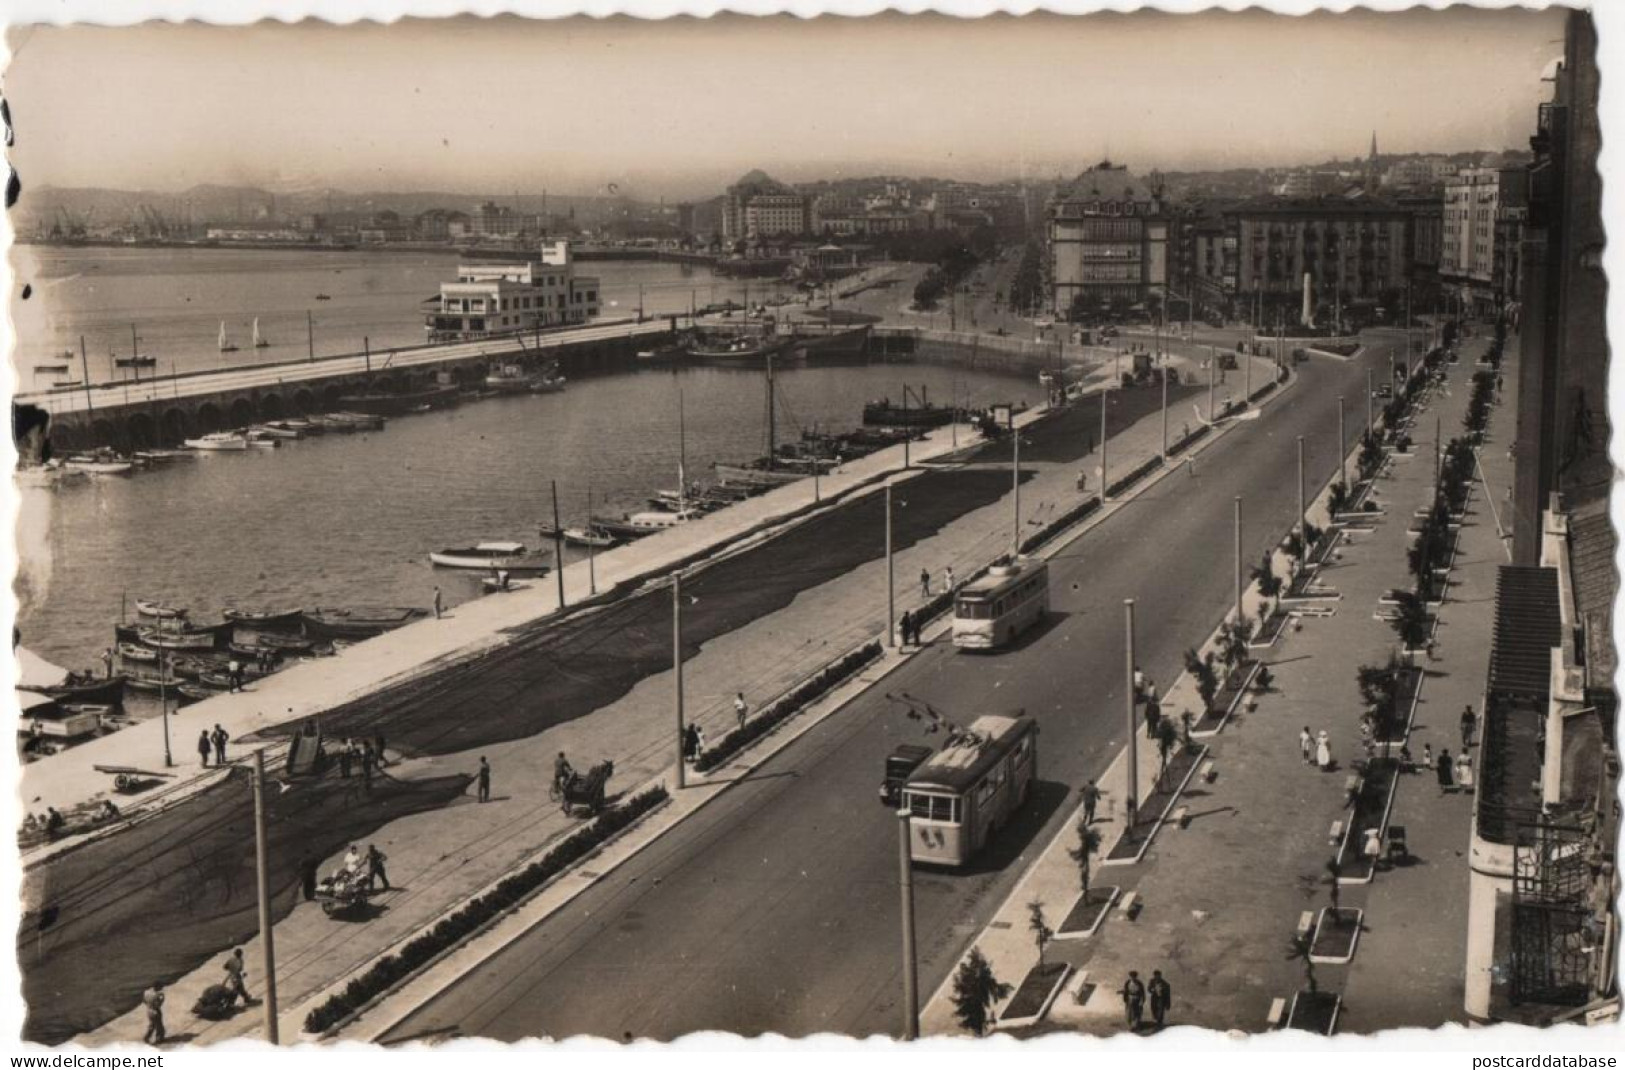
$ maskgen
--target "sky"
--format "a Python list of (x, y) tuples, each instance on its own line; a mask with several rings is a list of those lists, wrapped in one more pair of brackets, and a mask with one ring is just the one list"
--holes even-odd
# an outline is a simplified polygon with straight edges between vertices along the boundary
[(1107, 156), (1138, 171), (1277, 166), (1364, 155), (1375, 129), (1382, 153), (1526, 148), (1538, 102), (1550, 95), (1539, 75), (1561, 53), (1562, 13), (1458, 9), (1291, 17), (1260, 12), (955, 18), (936, 16), (527, 21), (511, 17), (335, 26), (317, 22), (226, 27), (193, 24), (10, 29), (4, 87), (16, 135), (11, 160), (28, 186), (102, 186), (175, 192), (203, 182), (297, 189), (497, 191), (626, 194), (645, 199), (707, 196), (755, 166), (786, 182), (882, 173), (988, 180), (1070, 174)]

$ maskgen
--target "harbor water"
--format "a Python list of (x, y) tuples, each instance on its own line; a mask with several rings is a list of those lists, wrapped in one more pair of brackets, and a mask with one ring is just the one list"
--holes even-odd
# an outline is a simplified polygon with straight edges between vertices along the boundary
[[(694, 367), (677, 372), (648, 370), (576, 380), (563, 393), (492, 398), (437, 412), (397, 418), (382, 431), (285, 442), (280, 449), (202, 455), (125, 477), (98, 478), (23, 494), (24, 529), (46, 534), (22, 545), (19, 627), (25, 644), (68, 668), (96, 667), (123, 607), (132, 616), (137, 597), (189, 606), (195, 618), (216, 618), (222, 609), (361, 604), (429, 605), (438, 585), (448, 606), (479, 595), (481, 574), (432, 568), (429, 551), (491, 539), (511, 539), (548, 550), (537, 529), (552, 518), (552, 485), (557, 482), (560, 518), (567, 525), (587, 519), (589, 491), (594, 514), (617, 516), (643, 508), (654, 491), (675, 487), (680, 453), (691, 481), (707, 479), (712, 462), (749, 460), (765, 452), (767, 434), (765, 377), (759, 372)], [(925, 363), (785, 368), (776, 373), (778, 441), (793, 440), (804, 430), (841, 431), (858, 426), (864, 401), (923, 387), (933, 401), (978, 405), (1040, 399), (1041, 388), (1030, 378)], [(403, 336), (414, 330), (415, 303), (452, 264), (451, 258), (269, 252), (267, 277), (289, 292), (309, 290), (322, 262), (343, 262), (346, 278), (371, 280), (342, 296), (335, 284), (325, 315), (384, 335), (384, 309)], [(218, 316), (169, 319), (139, 299), (185, 285), (186, 271), (155, 281), (127, 270), (135, 251), (35, 249), (52, 255), (101, 253), (125, 297), (97, 315), (135, 317), (149, 337), (215, 335)], [(611, 296), (638, 284), (674, 303), (684, 275), (679, 265), (599, 263)], [(245, 307), (253, 276), (244, 269), (229, 289)], [(238, 252), (186, 251), (180, 260), (245, 256)], [(50, 313), (72, 324), (85, 314), (70, 306)], [(198, 268), (197, 288), (219, 284)], [(680, 398), (686, 434), (678, 436)]]

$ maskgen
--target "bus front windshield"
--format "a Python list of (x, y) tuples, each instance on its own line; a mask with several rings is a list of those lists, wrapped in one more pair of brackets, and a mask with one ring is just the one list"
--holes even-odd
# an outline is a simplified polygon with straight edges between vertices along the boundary
[(956, 604), (956, 617), (961, 619), (978, 620), (988, 620), (994, 617), (992, 602), (979, 599), (974, 600), (962, 598)]

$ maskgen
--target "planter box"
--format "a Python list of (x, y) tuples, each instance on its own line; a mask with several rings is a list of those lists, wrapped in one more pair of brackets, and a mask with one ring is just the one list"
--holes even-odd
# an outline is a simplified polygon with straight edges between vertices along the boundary
[(1367, 884), (1373, 877), (1378, 859), (1364, 854), (1364, 847), (1369, 831), (1376, 830), (1380, 835), (1386, 830), (1401, 770), (1398, 757), (1377, 757), (1367, 760), (1352, 812), (1346, 822), (1345, 834), (1340, 844), (1337, 856), (1340, 868), (1339, 884)]
[(1071, 972), (1071, 967), (1062, 961), (1039, 964), (1029, 971), (1000, 1015), (998, 1024), (1001, 1028), (1035, 1024), (1044, 1018)]
[(1277, 607), (1260, 626), (1248, 643), (1248, 649), (1263, 649), (1272, 647), (1284, 632), (1291, 616)]
[(1310, 960), (1316, 964), (1345, 965), (1352, 961), (1354, 955), (1363, 918), (1363, 910), (1345, 908), (1334, 911), (1329, 907), (1321, 911), (1315, 928), (1310, 951)]
[(1238, 706), (1261, 665), (1256, 659), (1249, 658), (1241, 663), (1228, 677), (1215, 695), (1213, 703), (1191, 727), (1191, 736), (1204, 737), (1213, 735), (1220, 731)]
[(1340, 1009), (1341, 999), (1337, 993), (1300, 991), (1294, 997), (1286, 1022), (1286, 1028), (1308, 1031), (1327, 1036), (1333, 1035)]
[(1403, 711), (1403, 725), (1395, 724), (1395, 735), (1374, 734), (1374, 740), (1378, 745), (1387, 744), (1399, 745), (1404, 743), (1409, 733), (1419, 696), (1423, 674), (1421, 669), (1415, 666), (1406, 666), (1400, 669), (1400, 677), (1397, 687), (1396, 709)]
[(1170, 757), (1169, 768), (1160, 785), (1140, 804), (1134, 826), (1123, 830), (1117, 839), (1101, 858), (1100, 865), (1123, 865), (1137, 863), (1143, 856), (1191, 777), (1207, 754), (1207, 747), (1198, 745), (1189, 750), (1181, 748)]
[(1102, 887), (1092, 887), (1086, 897), (1081, 895), (1056, 930), (1054, 939), (1080, 939), (1093, 936), (1103, 922), (1120, 894), (1120, 887), (1113, 885)]

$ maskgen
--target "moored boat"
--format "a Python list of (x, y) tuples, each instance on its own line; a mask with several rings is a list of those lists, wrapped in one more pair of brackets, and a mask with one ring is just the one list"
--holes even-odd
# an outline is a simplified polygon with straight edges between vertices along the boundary
[(174, 688), (178, 704), (183, 706), (206, 700), (220, 693), (216, 690), (194, 682), (180, 682)]
[(505, 541), (481, 542), (473, 547), (443, 549), (429, 553), (431, 563), (440, 567), (488, 571), (495, 570), (530, 573), (547, 572), (551, 567), (551, 560), (540, 555), (529, 553), (522, 543)]
[(145, 664), (154, 663), (159, 659), (156, 649), (147, 647), (135, 642), (119, 642), (116, 648), (116, 652), (121, 662), (133, 662)]
[[(301, 636), (284, 635), (271, 632), (265, 632), (258, 635), (258, 645), (289, 654), (301, 654), (310, 652), (314, 644), (312, 640)], [(299, 612), (300, 623), (303, 623), (304, 613)]]
[(700, 514), (691, 508), (678, 511), (657, 510), (634, 513), (626, 517), (626, 523), (635, 530), (640, 530), (647, 534), (651, 534), (670, 529), (692, 521), (699, 518)]
[(796, 481), (807, 476), (808, 472), (761, 467), (755, 466), (764, 462), (743, 465), (718, 462), (712, 466), (718, 479), (730, 485), (754, 485), (760, 487), (772, 487)]
[(144, 628), (139, 631), (139, 642), (156, 649), (189, 651), (200, 650), (214, 650), (217, 644), (217, 636), (214, 630), (171, 629), (167, 628)]
[(618, 541), (612, 534), (596, 526), (579, 526), (566, 528), (563, 533), (563, 540), (570, 545), (600, 549), (613, 547)]
[(247, 429), (250, 436), (257, 436), (270, 439), (282, 439), (295, 440), (304, 437), (304, 432), (299, 429), (292, 428), (279, 423), (256, 424)]
[(942, 408), (930, 404), (910, 406), (893, 404), (888, 398), (865, 403), (861, 421), (867, 425), (898, 427), (936, 427), (945, 426), (954, 420), (954, 410)]
[(172, 671), (161, 673), (154, 669), (139, 669), (133, 669), (125, 675), (130, 688), (145, 692), (153, 692), (176, 689), (184, 681)]
[(178, 620), (187, 616), (188, 610), (184, 607), (175, 606), (148, 599), (137, 599), (135, 603), (137, 612), (140, 616), (162, 620)]
[(372, 606), (343, 608), (319, 607), (302, 613), (307, 635), (318, 638), (369, 638), (428, 616), (428, 610), (417, 608)]
[(250, 628), (297, 628), (301, 622), (303, 612), (299, 609), (287, 610), (248, 610), (228, 609), (222, 612), (225, 620), (234, 624)]
[(57, 686), (37, 688), (40, 692), (60, 702), (100, 704), (122, 707), (124, 688), (127, 677), (121, 673), (105, 678), (65, 683)]
[(70, 456), (64, 463), (66, 467), (91, 475), (124, 475), (131, 472), (135, 466), (130, 459), (108, 452), (99, 452)]
[(249, 449), (249, 440), (245, 435), (229, 432), (219, 432), (203, 435), (197, 438), (183, 440), (188, 449), (207, 451), (243, 451)]

